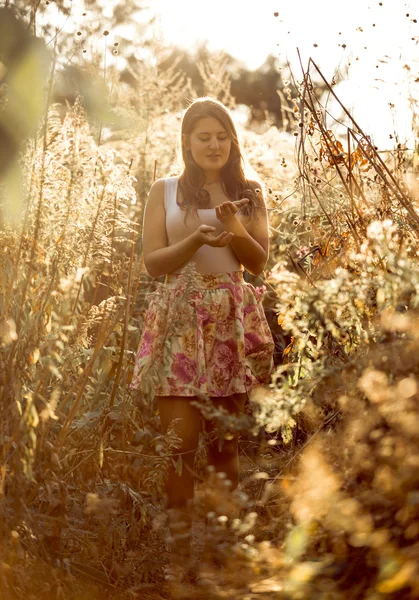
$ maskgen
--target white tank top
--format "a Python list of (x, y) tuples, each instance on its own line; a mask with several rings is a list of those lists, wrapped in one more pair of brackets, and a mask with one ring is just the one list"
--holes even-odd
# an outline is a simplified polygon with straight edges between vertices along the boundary
[[(179, 242), (187, 237), (192, 233), (202, 224), (212, 225), (216, 228), (215, 235), (219, 235), (225, 229), (222, 223), (217, 219), (215, 209), (198, 209), (198, 216), (191, 214), (186, 220), (186, 226), (184, 222), (186, 213), (178, 206), (176, 201), (177, 197), (178, 177), (165, 178), (164, 204), (166, 215), (166, 228), (169, 246)], [(205, 244), (198, 249), (188, 262), (195, 262), (197, 272), (202, 274), (215, 273), (222, 273), (244, 269), (231, 248), (229, 244), (224, 247), (216, 248)], [(173, 272), (178, 274), (187, 262), (181, 267)]]

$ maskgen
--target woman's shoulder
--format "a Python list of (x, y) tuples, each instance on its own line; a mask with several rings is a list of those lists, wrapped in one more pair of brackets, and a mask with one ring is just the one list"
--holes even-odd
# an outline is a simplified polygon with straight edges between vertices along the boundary
[(164, 188), (166, 184), (179, 179), (179, 177), (177, 176), (173, 176), (169, 177), (157, 179), (156, 179), (151, 186), (150, 190), (164, 190)]
[(149, 205), (151, 205), (163, 203), (164, 199), (165, 187), (165, 179), (161, 178), (163, 179), (158, 179), (153, 182), (150, 188), (147, 201)]
[(167, 187), (173, 185), (178, 178), (177, 176), (173, 177), (168, 177), (164, 178), (156, 179), (151, 186), (148, 197), (148, 202), (152, 204), (163, 204), (165, 201), (165, 195), (174, 187)]
[(156, 179), (152, 184), (150, 189), (152, 190), (155, 189), (159, 189), (164, 188), (165, 182), (165, 178), (159, 178), (161, 179)]

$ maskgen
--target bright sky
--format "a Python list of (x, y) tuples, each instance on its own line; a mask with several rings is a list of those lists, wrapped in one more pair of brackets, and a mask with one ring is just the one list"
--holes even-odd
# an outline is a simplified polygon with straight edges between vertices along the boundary
[[(351, 51), (360, 51), (366, 45), (372, 53), (388, 53), (389, 46), (406, 47), (406, 36), (419, 35), (419, 25), (412, 22), (415, 17), (419, 20), (419, 0), (327, 0), (300, 0), (295, 3), (285, 0), (262, 0), (255, 2), (240, 0), (214, 0), (204, 3), (193, 0), (150, 0), (149, 4), (152, 10), (160, 14), (160, 24), (164, 37), (174, 43), (188, 48), (207, 39), (211, 48), (224, 50), (240, 58), (251, 68), (258, 67), (269, 53), (277, 55), (289, 55), (292, 61), (297, 46), (306, 55), (311, 54), (323, 62), (334, 66)], [(346, 51), (338, 47), (339, 43), (347, 45)]]
[[(261, 65), (269, 54), (277, 56), (284, 65), (288, 59), (297, 80), (302, 78), (296, 48), (301, 51), (304, 67), (311, 56), (329, 81), (338, 67), (343, 74), (348, 69), (348, 79), (336, 87), (336, 92), (363, 129), (372, 134), (376, 144), (383, 148), (393, 147), (389, 135), (398, 130), (401, 142), (407, 141), (410, 148), (414, 146), (411, 124), (412, 118), (412, 102), (419, 99), (419, 0), (282, 0), (206, 0), (148, 0), (149, 11), (140, 11), (139, 19), (156, 14), (155, 31), (167, 42), (192, 51), (205, 40), (209, 49), (226, 51), (243, 62), (247, 68), (254, 69)], [(66, 29), (73, 27), (73, 31), (89, 20), (88, 3), (83, 0), (63, 0), (72, 5), (72, 17), (66, 22)], [(99, 0), (103, 6), (104, 26), (114, 7), (121, 0)], [(108, 43), (118, 41), (117, 32), (111, 32)], [(133, 45), (136, 38), (133, 28), (127, 22), (125, 32), (132, 28)], [(138, 6), (146, 6), (146, 0), (140, 0)], [(81, 18), (83, 11), (87, 11), (87, 17)]]
[(298, 46), (305, 66), (310, 56), (317, 63), (329, 81), (338, 67), (344, 72), (349, 63), (349, 80), (336, 87), (336, 92), (344, 103), (353, 110), (353, 114), (361, 127), (374, 135), (375, 142), (381, 147), (392, 147), (389, 135), (394, 132), (393, 120), (403, 142), (407, 137), (409, 145), (413, 146), (409, 97), (419, 98), (419, 84), (411, 86), (415, 79), (404, 65), (408, 65), (419, 76), (419, 22), (419, 0), (300, 0), (294, 3), (287, 0), (262, 0), (255, 2), (240, 0), (214, 0), (204, 3), (194, 0), (151, 0), (150, 5), (159, 15), (158, 23), (163, 37), (174, 44), (191, 49), (206, 40), (210, 49), (224, 50), (243, 61), (251, 70), (261, 65), (269, 53), (284, 61), (288, 60), (297, 79), (302, 77), (296, 50)]

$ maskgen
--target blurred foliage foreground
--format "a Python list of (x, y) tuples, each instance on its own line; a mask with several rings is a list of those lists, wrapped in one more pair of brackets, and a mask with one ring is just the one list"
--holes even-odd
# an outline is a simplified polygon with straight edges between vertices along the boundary
[[(252, 396), (253, 412), (233, 422), (215, 411), (222, 427), (241, 429), (242, 480), (239, 490), (226, 496), (223, 478), (212, 475), (205, 499), (208, 539), (217, 558), (212, 584), (203, 591), (186, 583), (171, 591), (163, 582), (165, 552), (161, 497), (169, 460), (181, 469), (174, 432), (166, 437), (158, 434), (158, 416), (148, 394), (133, 394), (128, 388), (148, 295), (155, 284), (141, 269), (140, 226), (144, 192), (152, 181), (155, 164), (168, 165), (178, 113), (139, 113), (133, 130), (125, 136), (99, 144), (80, 102), (67, 109), (51, 104), (44, 120), (18, 157), (24, 195), (23, 216), (17, 226), (3, 225), (0, 232), (0, 454), (0, 587), (2, 599), (167, 598), (172, 591), (177, 598), (352, 599), (419, 598), (419, 288), (417, 195), (408, 184), (409, 158), (400, 147), (386, 161), (351, 118), (333, 129), (325, 126), (325, 111), (306, 73), (289, 103), (296, 127), (298, 170), (292, 204), (284, 195), (285, 150), (271, 129), (264, 134), (243, 131), (249, 157), (257, 159), (268, 193), (272, 233), (266, 300), (276, 338), (289, 340), (271, 384)], [(202, 446), (197, 457), (197, 476), (205, 473), (205, 452)], [(139, 162), (130, 167), (128, 147), (138, 147)], [(154, 98), (148, 90), (150, 106), (165, 106), (165, 97)], [(9, 86), (2, 87), (5, 109)], [(6, 207), (7, 181), (1, 192)]]

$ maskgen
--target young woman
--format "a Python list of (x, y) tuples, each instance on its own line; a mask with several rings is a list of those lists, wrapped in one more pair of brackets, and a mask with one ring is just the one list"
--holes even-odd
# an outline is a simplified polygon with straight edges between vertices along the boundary
[(201, 428), (212, 434), (207, 453), (209, 464), (226, 474), (234, 490), (239, 480), (238, 439), (230, 435), (219, 445), (214, 422), (204, 419), (193, 400), (204, 397), (231, 413), (243, 412), (249, 389), (269, 381), (273, 366), (274, 344), (259, 297), (254, 287), (243, 280), (243, 269), (257, 276), (263, 272), (268, 256), (268, 228), (266, 208), (260, 185), (245, 178), (241, 153), (236, 130), (229, 112), (223, 104), (210, 98), (200, 98), (192, 103), (184, 114), (181, 127), (181, 146), (184, 169), (180, 176), (158, 180), (152, 185), (145, 210), (143, 229), (143, 251), (145, 267), (154, 279), (166, 274), (165, 282), (151, 297), (145, 320), (131, 387), (152, 390), (155, 394), (163, 433), (176, 418), (176, 432), (181, 441), (182, 470), (169, 469), (167, 485), (168, 508), (181, 513), (185, 531), (190, 531), (192, 501), (194, 488), (193, 463)]

